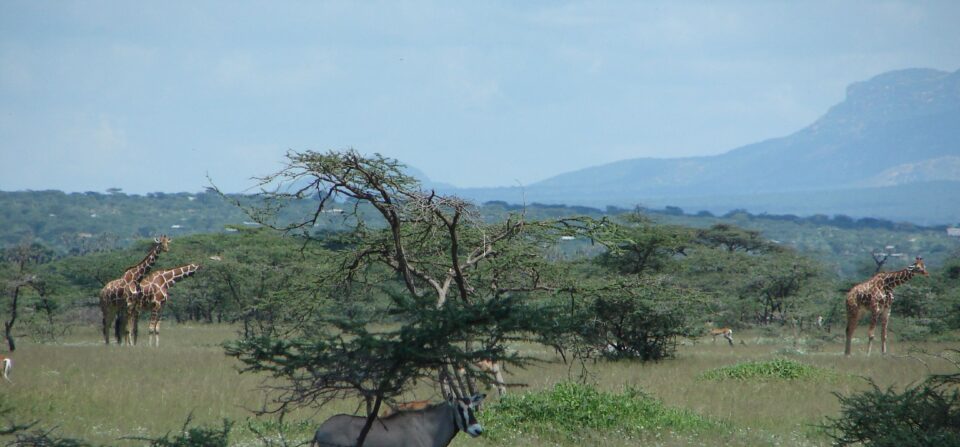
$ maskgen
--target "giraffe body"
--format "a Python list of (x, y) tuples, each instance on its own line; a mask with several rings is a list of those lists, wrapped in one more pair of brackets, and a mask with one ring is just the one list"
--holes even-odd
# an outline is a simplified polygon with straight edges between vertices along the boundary
[(189, 264), (169, 269), (155, 271), (141, 281), (142, 297), (134, 313), (138, 316), (140, 309), (150, 309), (151, 315), (148, 331), (150, 335), (150, 345), (156, 340), (156, 345), (159, 346), (159, 324), (163, 307), (169, 298), (169, 289), (173, 284), (182, 279), (191, 276), (201, 267), (197, 264)]
[(927, 275), (922, 258), (918, 256), (913, 264), (905, 269), (893, 272), (880, 272), (868, 280), (853, 287), (846, 295), (847, 323), (845, 349), (845, 355), (849, 356), (851, 352), (851, 341), (859, 319), (861, 309), (869, 309), (871, 313), (871, 323), (868, 330), (868, 356), (871, 352), (875, 328), (879, 320), (881, 327), (881, 351), (884, 355), (887, 350), (887, 330), (891, 306), (894, 298), (893, 289), (908, 281), (916, 274)]
[(115, 319), (119, 317), (119, 326), (115, 333), (118, 345), (124, 342), (129, 345), (135, 344), (135, 333), (129, 319), (136, 315), (135, 308), (139, 301), (142, 292), (140, 282), (158, 258), (160, 253), (168, 251), (170, 240), (165, 234), (156, 239), (145, 257), (138, 263), (128, 268), (121, 278), (111, 281), (104, 286), (99, 295), (101, 310), (103, 314), (103, 334), (106, 345), (110, 343), (109, 328), (114, 325)]

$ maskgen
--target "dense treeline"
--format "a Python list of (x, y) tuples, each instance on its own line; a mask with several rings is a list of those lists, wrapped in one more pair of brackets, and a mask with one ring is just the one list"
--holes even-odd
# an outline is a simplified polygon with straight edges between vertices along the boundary
[[(841, 296), (859, 277), (840, 277), (833, 265), (783, 244), (766, 239), (760, 232), (720, 222), (705, 228), (665, 223), (659, 214), (626, 213), (613, 219), (618, 223), (616, 234), (608, 234), (606, 243), (581, 237), (562, 237), (540, 248), (543, 257), (583, 284), (612, 271), (622, 276), (693, 291), (708, 309), (691, 327), (704, 322), (741, 327), (774, 323), (808, 325), (819, 315), (836, 328), (843, 324)], [(341, 232), (320, 228), (311, 229), (313, 240), (294, 235), (285, 235), (260, 227), (241, 224), (226, 231), (175, 237), (171, 251), (162, 255), (155, 268), (167, 268), (188, 263), (202, 264), (202, 273), (176, 286), (164, 317), (178, 321), (241, 322), (249, 330), (267, 331), (299, 315), (282, 304), (287, 294), (318, 294), (315, 280), (334, 258), (330, 254), (356, 245)], [(0, 271), (4, 283), (10, 285), (32, 274), (38, 287), (21, 289), (18, 303), (12, 303), (9, 291), (2, 298), (4, 320), (9, 322), (13, 305), (19, 312), (13, 334), (55, 338), (57, 331), (72, 324), (95, 324), (99, 318), (96, 296), (100, 288), (143, 257), (152, 239), (144, 236), (125, 249), (95, 249), (81, 256), (65, 256), (39, 243), (6, 245)], [(960, 258), (955, 251), (941, 261), (929, 263), (932, 277), (910, 283), (899, 289), (893, 312), (902, 328), (901, 336), (922, 338), (960, 328), (960, 290), (957, 286)], [(335, 303), (338, 313), (359, 314), (375, 300), (390, 300), (388, 291), (373, 289), (365, 299)], [(873, 259), (862, 253), (859, 279), (878, 268)], [(905, 258), (889, 258), (882, 267), (885, 271), (905, 267)], [(594, 311), (602, 311), (603, 302)]]
[[(575, 289), (583, 299), (570, 308), (569, 317), (595, 321), (597, 315), (636, 316), (593, 328), (596, 343), (630, 355), (647, 355), (624, 344), (626, 339), (641, 337), (629, 324), (648, 330), (652, 322), (641, 317), (668, 300), (700, 308), (682, 310), (696, 317), (674, 322), (681, 331), (659, 331), (670, 336), (695, 334), (707, 324), (741, 327), (777, 324), (806, 328), (821, 315), (829, 328), (843, 325), (842, 294), (853, 284), (880, 270), (902, 269), (913, 256), (924, 255), (933, 275), (900, 288), (894, 306), (904, 338), (942, 335), (960, 326), (960, 301), (955, 280), (960, 267), (956, 240), (948, 237), (942, 229), (843, 217), (754, 216), (741, 210), (718, 217), (703, 213), (690, 215), (675, 207), (657, 211), (535, 205), (519, 207), (498, 201), (476, 208), (464, 203), (484, 226), (519, 218), (529, 223), (577, 221), (594, 229), (541, 234), (523, 244), (545, 262), (536, 273), (564, 271), (567, 285), (552, 285), (552, 290)], [(4, 258), (0, 270), (6, 289), (3, 306), (11, 347), (16, 334), (53, 338), (70, 326), (59, 321), (92, 324), (100, 319), (96, 296), (100, 288), (142, 257), (154, 235), (173, 235), (173, 250), (162, 255), (156, 269), (197, 262), (204, 267), (200, 275), (177, 286), (164, 314), (175, 321), (240, 322), (248, 333), (272, 333), (323, 305), (344, 316), (360, 316), (391, 300), (403, 283), (399, 277), (384, 276), (385, 286), (365, 288), (360, 299), (336, 300), (319, 283), (329, 271), (344, 267), (343, 253), (362, 249), (365, 238), (389, 227), (370, 202), (341, 196), (324, 199), (316, 194), (298, 195), (296, 199), (273, 204), (263, 196), (231, 196), (212, 191), (195, 194), (151, 194), (146, 197), (95, 193), (71, 194), (44, 192), (0, 193)], [(294, 232), (275, 232), (267, 227), (283, 227), (305, 215), (314, 217)], [(646, 292), (624, 298), (625, 281), (633, 281)], [(290, 306), (292, 296), (312, 306)], [(643, 340), (665, 346), (665, 340)], [(609, 309), (631, 309), (618, 314)]]
[[(39, 243), (55, 252), (57, 256), (76, 255), (127, 248), (140, 240), (164, 234), (176, 237), (195, 234), (223, 233), (235, 228), (253, 227), (252, 219), (235, 206), (234, 201), (249, 202), (255, 200), (253, 196), (223, 196), (210, 191), (195, 193), (151, 193), (145, 196), (129, 195), (116, 191), (106, 194), (92, 192), (67, 194), (59, 191), (27, 191), (23, 192), (0, 192), (0, 247), (11, 247), (27, 241)], [(955, 251), (960, 240), (947, 237), (944, 227), (929, 227), (871, 218), (856, 219), (841, 215), (831, 216), (755, 215), (743, 210), (732, 211), (721, 216), (715, 216), (708, 212), (688, 214), (675, 206), (660, 210), (640, 208), (643, 213), (661, 223), (706, 228), (719, 224), (728, 224), (760, 232), (765, 238), (796, 249), (818, 260), (836, 274), (851, 278), (862, 276), (876, 270), (875, 254), (888, 257), (890, 263), (922, 254), (932, 266), (940, 264)], [(488, 222), (504, 219), (509, 213), (522, 211), (528, 219), (536, 220), (559, 217), (588, 216), (595, 218), (628, 214), (634, 211), (612, 207), (602, 210), (588, 207), (538, 204), (523, 206), (494, 201), (479, 207), (479, 214)], [(355, 204), (342, 203), (327, 209), (317, 226), (322, 229), (341, 231), (353, 224), (347, 214)], [(276, 217), (282, 221), (308, 211), (314, 202), (305, 200), (294, 204)], [(369, 226), (383, 225), (365, 204), (359, 204), (359, 212)]]

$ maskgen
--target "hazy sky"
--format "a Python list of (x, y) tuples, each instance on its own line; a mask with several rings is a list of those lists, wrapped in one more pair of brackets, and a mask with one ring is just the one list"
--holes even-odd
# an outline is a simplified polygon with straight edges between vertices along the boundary
[(845, 86), (895, 68), (924, 67), (952, 71), (960, 68), (960, 2), (809, 1), (685, 2), (450, 2), (246, 2), (0, 1), (0, 190), (102, 191), (115, 186), (129, 193), (200, 191), (212, 180), (227, 191), (242, 191), (255, 183), (249, 178), (278, 170), (287, 150), (355, 148), (364, 153), (380, 152), (419, 168), (434, 180), (465, 186), (526, 185), (562, 172), (628, 158), (708, 155), (799, 130), (844, 98)]

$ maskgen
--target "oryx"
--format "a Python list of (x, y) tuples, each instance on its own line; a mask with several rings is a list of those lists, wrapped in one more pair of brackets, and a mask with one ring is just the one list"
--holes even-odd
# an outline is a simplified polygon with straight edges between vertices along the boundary
[[(476, 407), (484, 400), (485, 394), (476, 394), (469, 398), (453, 398), (420, 410), (399, 412), (384, 418), (379, 418), (372, 424), (363, 446), (372, 447), (392, 446), (405, 447), (443, 447), (448, 445), (459, 431), (464, 431), (472, 437), (477, 437), (484, 431), (475, 416)], [(366, 422), (366, 417), (339, 414), (327, 419), (317, 431), (311, 445), (313, 447), (339, 447), (354, 446), (360, 433)]]

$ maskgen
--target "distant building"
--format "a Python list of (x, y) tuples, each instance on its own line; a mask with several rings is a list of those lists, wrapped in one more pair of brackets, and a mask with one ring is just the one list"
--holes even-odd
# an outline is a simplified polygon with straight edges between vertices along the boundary
[(947, 235), (950, 237), (956, 237), (960, 238), (960, 228), (947, 228)]

